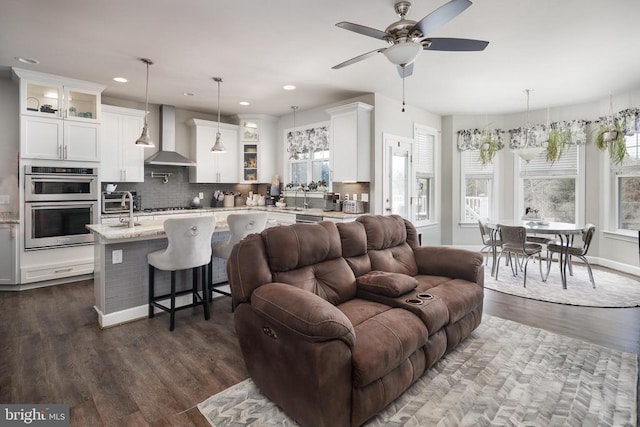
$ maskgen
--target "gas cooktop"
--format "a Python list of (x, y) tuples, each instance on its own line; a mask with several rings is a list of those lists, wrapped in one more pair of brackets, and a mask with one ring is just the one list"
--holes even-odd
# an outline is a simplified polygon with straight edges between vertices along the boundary
[(147, 212), (153, 212), (172, 211), (176, 211), (187, 210), (198, 209), (194, 207), (185, 207), (181, 206), (179, 207), (165, 207), (147, 208), (142, 211)]

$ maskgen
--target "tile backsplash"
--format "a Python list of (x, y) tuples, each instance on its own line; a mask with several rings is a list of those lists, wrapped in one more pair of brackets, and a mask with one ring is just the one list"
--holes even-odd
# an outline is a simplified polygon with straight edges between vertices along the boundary
[[(249, 192), (265, 195), (267, 191), (267, 184), (240, 184), (236, 183), (218, 184), (202, 184), (189, 182), (189, 169), (185, 167), (171, 166), (157, 166), (145, 165), (145, 181), (140, 183), (117, 183), (117, 191), (136, 191), (141, 198), (141, 209), (168, 207), (189, 207), (192, 200), (201, 192), (205, 195), (201, 202), (202, 206), (211, 206), (213, 195), (218, 190), (227, 193), (241, 193), (240, 200), (236, 199), (236, 205), (244, 205)], [(340, 194), (343, 201), (347, 193), (352, 201), (354, 193), (358, 200), (362, 200), (362, 194), (369, 195), (369, 183), (333, 183), (333, 191)], [(315, 198), (309, 200), (310, 207), (324, 207), (324, 200)], [(152, 178), (152, 174), (169, 174), (167, 183), (163, 183), (163, 178)], [(102, 184), (103, 191), (109, 182), (105, 180)], [(302, 205), (302, 193), (300, 195), (300, 205)], [(289, 200), (290, 204), (293, 205), (293, 200)]]
[[(145, 166), (145, 181), (138, 183), (117, 183), (117, 191), (136, 191), (141, 198), (141, 209), (168, 207), (188, 207), (194, 197), (198, 196), (200, 192), (204, 193), (204, 197), (201, 201), (202, 206), (211, 206), (214, 191), (233, 192), (238, 192), (242, 194), (242, 205), (250, 191), (265, 195), (267, 184), (201, 184), (189, 182), (189, 171), (187, 167), (169, 166)], [(171, 174), (168, 178), (168, 183), (163, 183), (163, 178), (151, 178), (152, 173), (157, 174)], [(103, 191), (109, 182), (102, 182)]]

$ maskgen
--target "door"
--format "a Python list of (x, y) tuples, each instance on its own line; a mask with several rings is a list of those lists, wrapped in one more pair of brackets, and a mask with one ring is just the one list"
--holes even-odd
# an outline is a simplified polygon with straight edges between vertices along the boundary
[(412, 140), (410, 139), (391, 135), (384, 135), (384, 146), (385, 148), (383, 190), (384, 210), (385, 215), (397, 214), (406, 219), (411, 220), (411, 166)]
[(100, 129), (98, 124), (66, 121), (64, 123), (64, 139), (65, 143), (64, 147), (63, 156), (64, 160), (91, 161), (100, 161), (100, 147), (99, 143), (100, 137)]

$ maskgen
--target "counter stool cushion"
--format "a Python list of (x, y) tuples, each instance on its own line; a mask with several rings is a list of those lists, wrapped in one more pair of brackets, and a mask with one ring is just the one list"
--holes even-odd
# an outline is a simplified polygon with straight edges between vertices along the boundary
[(203, 216), (194, 218), (169, 218), (164, 223), (164, 227), (168, 240), (168, 245), (166, 249), (153, 252), (148, 254), (148, 263), (158, 269), (167, 271), (188, 269), (208, 264), (211, 257), (211, 240), (215, 226), (215, 220), (213, 216)]
[(212, 254), (219, 258), (228, 259), (234, 245), (248, 235), (254, 233), (259, 233), (265, 229), (267, 218), (267, 213), (263, 212), (254, 212), (256, 213), (238, 214), (231, 214), (227, 216), (227, 222), (230, 233), (230, 238), (226, 241), (212, 245)]

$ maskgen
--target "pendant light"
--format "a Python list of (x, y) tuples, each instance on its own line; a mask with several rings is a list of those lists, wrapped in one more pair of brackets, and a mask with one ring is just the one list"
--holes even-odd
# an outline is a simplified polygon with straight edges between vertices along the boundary
[(533, 142), (532, 139), (533, 138), (532, 131), (529, 119), (529, 107), (530, 93), (531, 89), (526, 89), (527, 103), (527, 108), (526, 123), (524, 131), (524, 135), (525, 141), (524, 147), (513, 151), (523, 160), (527, 163), (536, 158), (544, 149), (543, 147), (538, 147), (530, 146), (530, 142)]
[(217, 153), (223, 153), (227, 151), (223, 144), (221, 139), (220, 126), (220, 84), (223, 80), (219, 77), (214, 77), (213, 80), (217, 82), (218, 88), (218, 97), (217, 101), (218, 107), (218, 129), (216, 135), (215, 143), (211, 149), (212, 152)]
[(140, 58), (140, 61), (146, 64), (147, 69), (146, 76), (146, 86), (145, 105), (145, 109), (144, 122), (143, 129), (141, 135), (135, 142), (136, 145), (141, 146), (145, 148), (152, 148), (156, 146), (151, 139), (149, 134), (147, 118), (148, 114), (148, 97), (149, 75), (149, 66), (153, 64), (152, 60), (145, 58)]
[(297, 106), (291, 106), (293, 113), (293, 123), (292, 140), (289, 146), (290, 154), (290, 160), (298, 160), (298, 155), (297, 148), (298, 150), (297, 141), (296, 117), (296, 112), (299, 107)]

